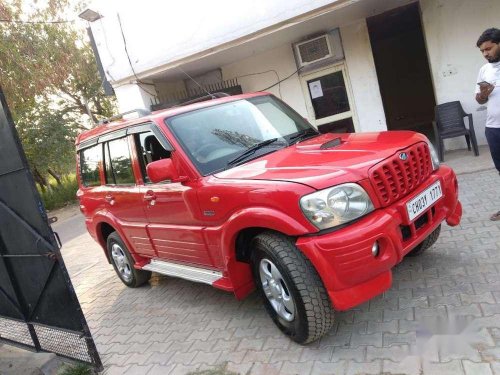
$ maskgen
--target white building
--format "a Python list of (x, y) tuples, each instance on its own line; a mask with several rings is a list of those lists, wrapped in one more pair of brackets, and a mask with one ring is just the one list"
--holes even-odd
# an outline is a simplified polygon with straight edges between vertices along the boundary
[[(478, 70), (486, 62), (476, 47), (477, 38), (486, 28), (498, 26), (499, 0), (339, 0), (221, 0), (214, 2), (194, 0), (174, 1), (148, 0), (138, 1), (96, 1), (90, 8), (102, 17), (90, 23), (104, 71), (115, 91), (121, 112), (137, 108), (159, 108), (173, 102), (200, 95), (197, 83), (211, 91), (229, 88), (230, 92), (251, 92), (265, 89), (282, 99), (323, 131), (364, 131), (410, 129), (431, 135), (435, 104), (459, 100), (467, 113), (472, 113), (479, 143), (484, 144), (485, 109), (474, 101), (474, 89)], [(447, 141), (447, 148), (465, 148), (463, 137)]]

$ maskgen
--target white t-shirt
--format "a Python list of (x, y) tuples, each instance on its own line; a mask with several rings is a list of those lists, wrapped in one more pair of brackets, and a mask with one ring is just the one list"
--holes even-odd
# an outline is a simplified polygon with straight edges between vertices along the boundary
[[(487, 116), (486, 127), (495, 128), (500, 128), (500, 62), (495, 63), (488, 63), (481, 67), (478, 75), (477, 82), (486, 81), (496, 86), (490, 95), (486, 104), (487, 106)], [(479, 86), (476, 84), (476, 93), (480, 92)]]

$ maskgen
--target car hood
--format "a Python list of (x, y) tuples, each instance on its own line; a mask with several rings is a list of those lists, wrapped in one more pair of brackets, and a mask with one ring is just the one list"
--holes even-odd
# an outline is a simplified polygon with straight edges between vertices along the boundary
[(339, 134), (324, 134), (260, 157), (237, 167), (215, 174), (218, 179), (226, 179), (265, 180), (288, 181), (307, 185), (316, 189), (320, 189), (346, 182), (354, 182), (368, 178), (368, 172), (371, 167), (383, 160), (415, 143), (425, 141), (425, 137), (418, 133), (407, 131), (392, 131), (388, 132)]

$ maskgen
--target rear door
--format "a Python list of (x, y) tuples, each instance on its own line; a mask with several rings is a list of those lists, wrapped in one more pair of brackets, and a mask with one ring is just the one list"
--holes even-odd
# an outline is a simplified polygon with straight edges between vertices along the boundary
[(196, 187), (191, 183), (183, 183), (166, 181), (161, 183), (153, 183), (149, 181), (146, 172), (146, 167), (148, 163), (173, 156), (172, 148), (162, 134), (157, 129), (153, 128), (149, 131), (136, 133), (134, 137), (137, 155), (141, 165), (144, 183), (141, 189), (144, 207), (148, 220), (148, 233), (156, 251), (158, 258), (170, 261), (186, 263), (201, 266), (210, 267), (214, 265), (213, 260), (208, 251), (203, 235), (203, 223), (196, 216), (195, 212), (199, 211)]
[(155, 253), (146, 231), (147, 219), (144, 211), (143, 196), (134, 171), (133, 135), (124, 134), (111, 134), (110, 139), (103, 142), (105, 184), (102, 188), (102, 193), (106, 207), (109, 213), (118, 223), (124, 235), (132, 246), (134, 252), (147, 257), (153, 257)]

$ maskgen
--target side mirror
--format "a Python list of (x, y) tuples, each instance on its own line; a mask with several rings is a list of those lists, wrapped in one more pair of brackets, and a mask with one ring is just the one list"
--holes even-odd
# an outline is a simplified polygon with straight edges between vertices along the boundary
[(171, 159), (168, 158), (155, 161), (148, 164), (146, 168), (147, 174), (151, 182), (156, 183), (164, 181), (169, 180), (173, 182), (181, 182), (187, 180), (187, 176), (180, 176), (177, 170), (173, 164)]

